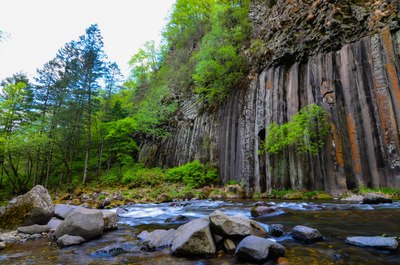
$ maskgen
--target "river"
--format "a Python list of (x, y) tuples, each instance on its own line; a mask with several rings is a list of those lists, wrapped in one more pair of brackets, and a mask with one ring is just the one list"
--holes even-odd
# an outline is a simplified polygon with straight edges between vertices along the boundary
[[(0, 264), (7, 264), (166, 264), (170, 265), (187, 264), (199, 265), (230, 264), (252, 264), (237, 261), (233, 255), (226, 254), (219, 257), (207, 258), (195, 258), (191, 259), (174, 257), (165, 250), (150, 252), (139, 251), (139, 246), (136, 236), (142, 231), (147, 230), (177, 228), (180, 224), (164, 223), (165, 219), (172, 216), (183, 215), (192, 218), (203, 217), (218, 209), (229, 215), (242, 215), (250, 218), (250, 209), (256, 201), (216, 201), (201, 200), (178, 203), (173, 206), (167, 203), (161, 204), (138, 204), (124, 207), (128, 211), (119, 217), (119, 229), (105, 234), (102, 238), (90, 241), (82, 245), (59, 249), (55, 243), (48, 239), (40, 239), (23, 243), (16, 243), (0, 252)], [(283, 224), (287, 232), (296, 225), (304, 225), (319, 229), (325, 241), (313, 244), (302, 244), (295, 241), (288, 235), (273, 239), (286, 247), (287, 251), (285, 256), (291, 264), (400, 264), (400, 255), (399, 251), (395, 253), (384, 251), (363, 248), (347, 245), (344, 241), (347, 236), (369, 236), (384, 235), (400, 237), (400, 202), (378, 205), (366, 205), (336, 202), (314, 202), (274, 201), (279, 210), (269, 216), (253, 218), (261, 223), (268, 229), (268, 224), (278, 223)], [(122, 244), (138, 251), (113, 257), (91, 255), (94, 251), (113, 244)]]

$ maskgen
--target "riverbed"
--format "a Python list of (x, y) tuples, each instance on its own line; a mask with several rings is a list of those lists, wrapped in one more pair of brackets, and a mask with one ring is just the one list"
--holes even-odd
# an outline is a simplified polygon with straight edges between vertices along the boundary
[[(241, 215), (251, 218), (250, 211), (255, 202), (250, 200), (242, 201), (220, 201), (196, 200), (186, 202), (154, 204), (137, 204), (129, 206), (125, 206), (126, 212), (119, 215), (119, 229), (105, 234), (102, 238), (90, 241), (82, 245), (59, 249), (52, 240), (44, 238), (23, 243), (10, 244), (6, 249), (0, 252), (0, 264), (7, 264), (166, 264), (170, 265), (187, 264), (205, 265), (224, 264), (252, 264), (237, 261), (233, 254), (224, 254), (209, 258), (180, 258), (171, 256), (167, 249), (158, 251), (148, 252), (140, 251), (140, 244), (135, 236), (145, 230), (177, 228), (181, 223), (164, 223), (165, 219), (174, 216), (183, 215), (192, 219), (206, 216), (216, 209), (223, 211), (226, 215)], [(356, 203), (334, 201), (328, 202), (316, 202), (274, 201), (277, 211), (267, 216), (253, 218), (261, 223), (268, 230), (270, 224), (282, 224), (288, 233), (295, 225), (305, 225), (318, 229), (324, 237), (324, 241), (312, 244), (304, 244), (296, 242), (288, 235), (273, 239), (286, 247), (287, 251), (285, 257), (291, 264), (400, 264), (400, 253), (363, 248), (347, 245), (344, 240), (348, 236), (379, 236), (383, 235), (400, 237), (400, 202), (395, 202), (391, 204), (367, 205)], [(131, 248), (133, 252), (112, 257), (91, 254), (95, 251), (112, 244), (121, 244)]]

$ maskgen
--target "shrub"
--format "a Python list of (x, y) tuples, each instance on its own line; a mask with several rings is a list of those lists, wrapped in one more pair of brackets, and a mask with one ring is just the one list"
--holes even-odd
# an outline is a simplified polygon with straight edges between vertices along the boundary
[(146, 187), (151, 186), (153, 187), (159, 185), (165, 181), (165, 175), (162, 169), (158, 168), (153, 168), (149, 169), (147, 168), (143, 168), (141, 169), (135, 169), (127, 170), (123, 173), (122, 182), (124, 184), (128, 184), (132, 187)]
[(284, 124), (280, 125), (273, 123), (269, 125), (267, 137), (263, 143), (261, 144), (263, 149), (262, 151), (266, 151), (271, 154), (279, 154), (286, 148), (290, 146), (294, 146), (297, 152), (304, 153), (309, 153), (315, 156), (325, 144), (325, 138), (329, 130), (329, 125), (327, 121), (327, 114), (323, 109), (323, 108), (315, 104), (311, 104), (301, 109), (299, 113), (295, 114), (290, 121)]
[(184, 165), (167, 170), (167, 180), (173, 182), (182, 182), (186, 185), (195, 188), (204, 186), (213, 182), (218, 178), (217, 169), (212, 167), (206, 166), (197, 160), (193, 161)]

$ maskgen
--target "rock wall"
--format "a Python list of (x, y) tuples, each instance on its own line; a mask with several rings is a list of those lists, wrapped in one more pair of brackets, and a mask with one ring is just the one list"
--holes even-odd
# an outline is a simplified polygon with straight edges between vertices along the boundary
[[(271, 66), (266, 68), (259, 74), (252, 76), (247, 88), (235, 90), (218, 112), (212, 114), (200, 113), (194, 101), (184, 103), (181, 110), (183, 116), (172, 136), (157, 143), (143, 143), (140, 155), (141, 160), (153, 165), (174, 166), (198, 159), (204, 162), (213, 162), (217, 164), (224, 182), (234, 179), (247, 183), (249, 189), (258, 192), (269, 191), (273, 188), (303, 188), (324, 190), (334, 194), (347, 189), (364, 186), (393, 186), (400, 187), (400, 157), (399, 136), (400, 114), (400, 31), (394, 33), (384, 30), (379, 34), (364, 38), (357, 42), (343, 46), (340, 50), (314, 56), (303, 63), (295, 63), (289, 66)], [(317, 156), (306, 155), (297, 153), (293, 150), (287, 150), (284, 155), (278, 157), (258, 154), (261, 140), (265, 138), (267, 126), (272, 122), (284, 123), (302, 107), (316, 102), (329, 112), (331, 128), (324, 150)]]

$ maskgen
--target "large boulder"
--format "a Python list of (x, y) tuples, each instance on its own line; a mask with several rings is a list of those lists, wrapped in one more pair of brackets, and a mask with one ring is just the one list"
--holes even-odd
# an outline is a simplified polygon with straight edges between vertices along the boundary
[(247, 236), (252, 235), (262, 237), (267, 237), (268, 235), (267, 231), (257, 222), (242, 216), (228, 216), (222, 212), (218, 210), (216, 210), (209, 215), (210, 222), (213, 233), (220, 235), (224, 237), (233, 238), (243, 238)]
[(171, 249), (173, 254), (176, 255), (190, 256), (195, 255), (208, 255), (215, 254), (216, 250), (215, 243), (214, 243), (210, 228), (210, 222), (208, 218), (199, 218), (181, 226), (176, 230)]
[(58, 238), (66, 234), (74, 236), (80, 236), (87, 240), (103, 235), (104, 226), (104, 222), (103, 215), (101, 211), (97, 210), (82, 208), (77, 208), (69, 214), (60, 225), (56, 228), (55, 233), (55, 237)]
[(311, 243), (324, 240), (323, 239), (322, 236), (318, 230), (306, 226), (298, 225), (292, 229), (292, 235), (293, 239), (307, 243)]
[(118, 229), (118, 217), (116, 212), (110, 211), (102, 211), (104, 223), (104, 229), (105, 231), (110, 230)]
[(45, 225), (36, 225), (35, 223), (35, 225), (20, 227), (17, 230), (18, 232), (28, 234), (37, 234), (46, 233), (50, 231), (50, 230), (49, 226)]
[(235, 254), (240, 259), (253, 261), (260, 262), (279, 257), (284, 256), (286, 250), (285, 247), (273, 241), (263, 238), (255, 236), (248, 236), (241, 241), (237, 247)]
[(54, 208), (54, 213), (55, 217), (56, 217), (60, 219), (65, 219), (68, 214), (72, 212), (72, 211), (78, 207), (78, 206), (63, 204), (56, 204)]
[(63, 222), (63, 220), (56, 218), (58, 217), (53, 217), (47, 224), (48, 228), (49, 226), (50, 231), (55, 231), (58, 226)]
[(393, 250), (397, 249), (398, 245), (398, 243), (396, 239), (388, 237), (374, 236), (355, 236), (353, 237), (347, 237), (346, 239), (346, 243), (353, 245), (364, 247), (368, 247), (380, 249)]
[(0, 228), (7, 229), (15, 229), (20, 226), (27, 226), (35, 224), (46, 224), (52, 218), (54, 211), (54, 206), (52, 202), (51, 198), (47, 190), (41, 185), (37, 185), (31, 190), (27, 193), (23, 195), (17, 197), (9, 203), (3, 214), (0, 217)]
[(57, 239), (57, 245), (62, 248), (63, 247), (71, 246), (73, 245), (77, 245), (81, 244), (85, 242), (85, 239), (79, 236), (63, 235)]
[(392, 203), (392, 200), (384, 195), (383, 194), (375, 193), (366, 193), (363, 198), (362, 203), (363, 204), (373, 204), (388, 203)]
[(158, 229), (146, 234), (142, 232), (138, 237), (139, 238), (143, 238), (143, 244), (142, 249), (144, 250), (151, 251), (157, 249), (157, 248), (170, 247), (174, 238), (175, 234), (175, 229), (164, 230), (162, 229)]

